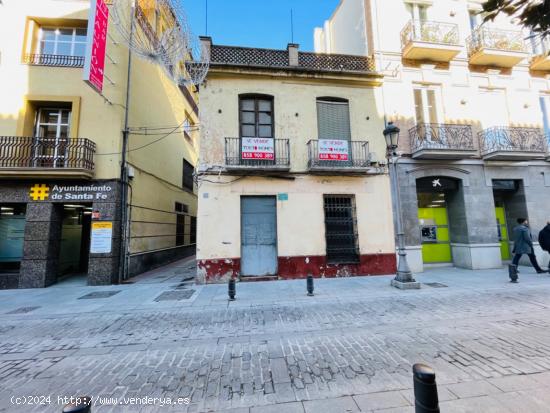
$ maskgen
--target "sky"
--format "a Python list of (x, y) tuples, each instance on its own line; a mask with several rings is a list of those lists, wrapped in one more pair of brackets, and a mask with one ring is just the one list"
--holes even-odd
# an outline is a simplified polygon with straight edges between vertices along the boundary
[[(294, 43), (299, 43), (301, 51), (313, 51), (313, 31), (315, 27), (321, 27), (330, 16), (338, 4), (340, 0), (185, 0), (183, 3), (195, 35), (211, 35), (214, 44), (283, 49), (291, 42), (290, 10), (293, 9), (294, 33)], [(206, 5), (208, 1), (208, 33), (206, 33)]]

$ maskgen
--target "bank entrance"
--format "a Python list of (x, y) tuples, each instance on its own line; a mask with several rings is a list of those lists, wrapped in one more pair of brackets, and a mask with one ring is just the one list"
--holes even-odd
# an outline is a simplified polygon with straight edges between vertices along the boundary
[(91, 204), (64, 204), (59, 206), (62, 210), (62, 221), (60, 245), (59, 258), (59, 265), (58, 276), (63, 278), (75, 275), (85, 275), (88, 270), (88, 266), (90, 246), (92, 208)]
[(464, 203), (459, 181), (451, 178), (434, 176), (417, 179), (418, 222), (422, 246), (422, 259), (425, 264), (444, 264), (453, 262), (451, 241), (460, 236), (461, 230), (452, 224), (459, 222), (464, 212)]

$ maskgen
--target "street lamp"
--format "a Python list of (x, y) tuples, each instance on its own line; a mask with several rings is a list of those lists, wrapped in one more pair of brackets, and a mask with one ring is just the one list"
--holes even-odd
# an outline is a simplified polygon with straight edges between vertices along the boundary
[(383, 132), (386, 143), (390, 177), (395, 198), (394, 204), (396, 209), (397, 242), (398, 252), (398, 264), (396, 276), (392, 281), (391, 285), (397, 288), (404, 289), (416, 289), (420, 288), (420, 284), (414, 278), (408, 264), (407, 259), (404, 242), (404, 237), (400, 196), (400, 191), (397, 174), (397, 163), (400, 157), (397, 152), (400, 129), (391, 122), (389, 122)]

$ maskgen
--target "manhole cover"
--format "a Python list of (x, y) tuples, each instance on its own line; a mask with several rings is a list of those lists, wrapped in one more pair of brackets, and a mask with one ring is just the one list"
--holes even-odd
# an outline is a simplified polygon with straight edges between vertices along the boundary
[(178, 301), (186, 299), (188, 299), (194, 294), (195, 290), (189, 289), (190, 290), (186, 290), (166, 291), (164, 292), (157, 297), (156, 297), (154, 301), (158, 302), (163, 301)]
[(426, 285), (430, 287), (437, 288), (442, 288), (449, 287), (446, 285), (441, 283), (435, 282), (432, 282), (428, 283), (423, 283)]
[(8, 314), (23, 314), (28, 313), (37, 309), (41, 307), (39, 306), (31, 306), (29, 307), (24, 307), (18, 308), (14, 310), (7, 313)]
[(119, 290), (115, 291), (98, 291), (90, 293), (78, 298), (79, 299), (95, 299), (108, 298), (117, 294), (121, 291)]

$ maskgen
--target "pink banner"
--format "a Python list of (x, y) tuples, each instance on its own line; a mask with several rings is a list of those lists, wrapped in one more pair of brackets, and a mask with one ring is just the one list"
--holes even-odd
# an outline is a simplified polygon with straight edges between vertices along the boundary
[(242, 138), (241, 149), (242, 159), (259, 159), (274, 160), (274, 140), (271, 138)]
[(88, 23), (87, 40), (87, 45), (84, 69), (84, 80), (100, 93), (102, 92), (104, 79), (105, 58), (106, 50), (108, 22), (109, 12), (108, 8), (103, 0), (91, 0), (90, 10)]

